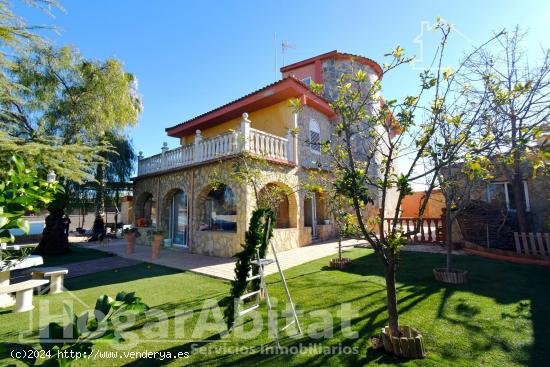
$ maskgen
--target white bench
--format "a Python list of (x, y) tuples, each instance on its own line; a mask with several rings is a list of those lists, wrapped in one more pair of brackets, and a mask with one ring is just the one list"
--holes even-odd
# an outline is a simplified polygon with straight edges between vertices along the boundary
[[(49, 276), (50, 280), (50, 294), (54, 294), (63, 292), (64, 286), (64, 276), (69, 273), (67, 268), (53, 267), (44, 267), (42, 268), (34, 268), (30, 269), (33, 279), (42, 280)], [(43, 293), (41, 289), (38, 293)]]
[(34, 307), (32, 302), (33, 296), (33, 289), (44, 285), (49, 283), (49, 281), (45, 279), (31, 279), (31, 280), (0, 287), (0, 293), (16, 293), (16, 303), (14, 312), (24, 312), (32, 310)]

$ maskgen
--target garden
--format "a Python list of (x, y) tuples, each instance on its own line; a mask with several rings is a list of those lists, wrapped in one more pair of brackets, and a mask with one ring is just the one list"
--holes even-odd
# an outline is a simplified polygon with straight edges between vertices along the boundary
[[(470, 270), (470, 283), (466, 285), (447, 285), (434, 280), (431, 269), (444, 262), (444, 255), (409, 252), (403, 252), (397, 286), (400, 316), (404, 323), (414, 325), (425, 337), (427, 357), (421, 360), (408, 360), (394, 357), (372, 347), (370, 339), (387, 323), (384, 280), (381, 264), (370, 249), (356, 249), (345, 253), (354, 263), (344, 271), (327, 268), (327, 258), (305, 264), (286, 271), (286, 278), (299, 314), (304, 336), (295, 338), (295, 328), (281, 334), (281, 344), (289, 353), (275, 353), (273, 340), (265, 326), (257, 337), (237, 339), (224, 333), (227, 327), (215, 305), (229, 293), (229, 283), (220, 280), (149, 264), (144, 264), (65, 280), (70, 293), (39, 296), (38, 300), (50, 300), (49, 313), (62, 319), (64, 302), (70, 302), (77, 314), (93, 307), (99, 294), (113, 295), (120, 291), (133, 292), (155, 312), (123, 327), (120, 335), (125, 341), (98, 341), (93, 348), (103, 352), (145, 351), (175, 354), (189, 352), (189, 357), (182, 361), (175, 359), (99, 358), (94, 362), (104, 366), (177, 365), (284, 365), (301, 366), (382, 365), (439, 366), (443, 364), (457, 366), (505, 366), (544, 365), (550, 352), (545, 346), (550, 340), (550, 318), (545, 308), (550, 302), (549, 269), (490, 260), (473, 256), (455, 257), (456, 265)], [(28, 339), (36, 338), (38, 314), (42, 311), (38, 307), (25, 317), (3, 310), (0, 314), (1, 331), (0, 341), (17, 341), (21, 333)], [(271, 298), (284, 300), (284, 292), (278, 276), (271, 276), (267, 278)], [(341, 328), (341, 303), (351, 304), (349, 327)], [(266, 307), (261, 307), (258, 314), (267, 326)], [(292, 347), (309, 348), (308, 352), (292, 354)], [(73, 365), (90, 365), (90, 360), (76, 360)], [(327, 353), (325, 348), (335, 348), (341, 353)], [(283, 302), (276, 307), (283, 313), (285, 306)], [(250, 316), (245, 325), (251, 326), (254, 316)], [(333, 320), (329, 322), (323, 311), (327, 311)]]

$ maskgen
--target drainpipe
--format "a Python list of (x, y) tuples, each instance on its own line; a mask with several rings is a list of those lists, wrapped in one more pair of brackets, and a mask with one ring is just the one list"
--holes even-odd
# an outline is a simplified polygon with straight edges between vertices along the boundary
[(293, 161), (298, 167), (299, 161), (297, 146), (297, 137), (293, 134), (296, 134), (298, 127), (298, 119), (299, 117), (298, 112), (294, 112), (293, 115), (293, 125), (292, 130), (293, 128), (293, 132), (292, 147), (291, 145)]
[(192, 249), (193, 243), (193, 238), (194, 228), (193, 224), (194, 212), (195, 198), (194, 200), (195, 174), (195, 170), (192, 170), (190, 199), (188, 202), (188, 250), (190, 254)]
[(156, 226), (158, 230), (160, 227), (160, 176), (158, 176), (157, 179), (157, 186), (156, 205), (157, 209), (156, 218)]

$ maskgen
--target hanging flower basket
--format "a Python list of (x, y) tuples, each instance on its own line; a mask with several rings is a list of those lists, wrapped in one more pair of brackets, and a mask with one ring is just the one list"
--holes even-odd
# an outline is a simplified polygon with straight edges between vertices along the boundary
[(446, 268), (434, 268), (433, 271), (436, 280), (446, 283), (455, 284), (466, 284), (468, 281), (468, 271), (460, 269), (453, 269), (448, 272)]
[(400, 335), (396, 336), (392, 334), (389, 326), (384, 327), (381, 332), (383, 345), (386, 352), (405, 358), (424, 358), (426, 355), (422, 335), (415, 329), (411, 327), (402, 325), (403, 326), (399, 326)]
[(334, 258), (330, 260), (330, 267), (332, 268), (339, 269), (343, 269), (349, 267), (351, 264), (351, 259), (347, 258)]

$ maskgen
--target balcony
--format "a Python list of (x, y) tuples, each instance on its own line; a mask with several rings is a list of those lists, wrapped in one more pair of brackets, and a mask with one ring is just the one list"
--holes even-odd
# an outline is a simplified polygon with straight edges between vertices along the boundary
[(200, 130), (196, 131), (195, 139), (193, 144), (185, 145), (169, 150), (165, 142), (161, 153), (146, 158), (140, 153), (138, 160), (138, 176), (142, 176), (193, 165), (246, 152), (266, 158), (291, 163), (295, 162), (294, 152), (295, 146), (295, 137), (289, 132), (286, 138), (251, 128), (247, 113), (244, 113), (239, 129), (209, 138), (203, 138)]

